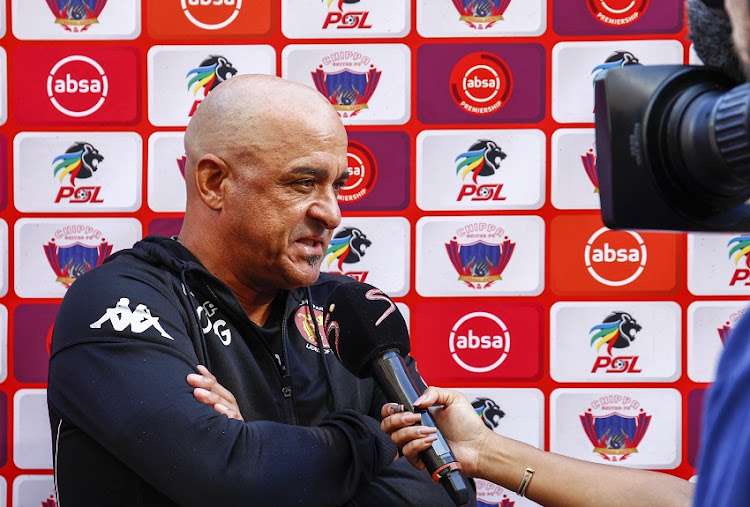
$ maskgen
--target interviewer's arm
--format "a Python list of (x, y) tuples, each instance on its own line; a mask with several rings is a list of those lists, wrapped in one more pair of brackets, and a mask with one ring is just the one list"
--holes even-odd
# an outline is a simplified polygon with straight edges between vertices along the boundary
[[(421, 406), (443, 405), (443, 408), (431, 409), (432, 414), (467, 476), (486, 479), (513, 491), (518, 489), (527, 467), (533, 468), (535, 472), (526, 490), (526, 496), (537, 503), (548, 506), (598, 507), (602, 505), (630, 507), (635, 505), (686, 506), (691, 504), (693, 484), (668, 474), (592, 463), (545, 451), (495, 433), (484, 425), (469, 402), (461, 393), (430, 387), (421, 398)], [(416, 466), (422, 466), (417, 453), (427, 448), (435, 439), (428, 428), (410, 425), (419, 420), (419, 415), (408, 412), (393, 413), (393, 404), (383, 406), (384, 419), (381, 426), (403, 450), (408, 459)]]

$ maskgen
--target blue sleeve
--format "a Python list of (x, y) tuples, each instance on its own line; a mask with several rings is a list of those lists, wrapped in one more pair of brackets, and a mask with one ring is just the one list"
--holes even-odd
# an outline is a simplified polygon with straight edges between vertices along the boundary
[[(123, 280), (98, 280), (96, 275), (76, 280), (61, 306), (55, 330), (49, 373), (48, 400), (62, 419), (76, 426), (159, 491), (182, 506), (241, 505), (250, 500), (259, 505), (303, 503), (322, 506), (341, 505), (351, 499), (360, 486), (369, 482), (392, 461), (396, 450), (375, 419), (349, 410), (333, 412), (317, 427), (301, 427), (266, 421), (243, 423), (220, 414), (195, 399), (185, 378), (199, 362), (187, 338), (183, 317), (169, 296), (145, 284), (134, 294), (132, 280), (117, 288)], [(143, 304), (141, 325), (113, 332), (113, 326), (95, 325), (116, 300), (114, 294), (128, 294), (130, 308)]]

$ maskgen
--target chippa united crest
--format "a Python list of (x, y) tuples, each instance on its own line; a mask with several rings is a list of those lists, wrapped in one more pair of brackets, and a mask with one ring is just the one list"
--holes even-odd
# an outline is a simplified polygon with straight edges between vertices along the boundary
[(652, 418), (640, 406), (640, 402), (626, 395), (615, 394), (603, 396), (592, 401), (586, 413), (580, 416), (580, 422), (596, 453), (600, 454), (605, 461), (619, 462), (638, 452), (638, 446), (646, 434)]
[(81, 32), (86, 30), (93, 24), (98, 23), (98, 17), (106, 5), (107, 0), (47, 0), (45, 1), (55, 17), (55, 22), (61, 25), (65, 30), (73, 32)]
[(448, 256), (454, 268), (459, 275), (458, 279), (474, 289), (483, 289), (502, 279), (502, 274), (511, 259), (516, 244), (511, 242), (503, 229), (492, 224), (486, 223), (473, 223), (459, 228), (451, 241), (445, 245)]
[(499, 21), (504, 20), (503, 15), (512, 0), (453, 0), (453, 3), (460, 15), (460, 20), (464, 22), (472, 28), (479, 29), (484, 29), (489, 28)]
[(342, 118), (348, 118), (356, 115), (368, 107), (368, 102), (376, 91), (382, 72), (378, 70), (372, 62), (370, 57), (357, 51), (346, 50), (344, 51), (337, 51), (325, 56), (317, 69), (311, 73), (314, 85), (323, 95), (327, 97)]
[(91, 226), (79, 224), (73, 224), (57, 229), (54, 235), (43, 248), (49, 264), (57, 276), (56, 281), (62, 283), (67, 289), (80, 276), (103, 263), (112, 251), (113, 247), (103, 236), (103, 232)]

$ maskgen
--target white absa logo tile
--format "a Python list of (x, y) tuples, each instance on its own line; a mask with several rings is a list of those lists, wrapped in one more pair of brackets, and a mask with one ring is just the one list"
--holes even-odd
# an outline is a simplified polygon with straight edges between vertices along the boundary
[(100, 264), (110, 255), (119, 250), (130, 247), (143, 237), (143, 228), (138, 220), (131, 218), (23, 218), (16, 221), (14, 233), (14, 290), (19, 297), (32, 298), (62, 298), (70, 286), (81, 275)]
[(402, 125), (410, 119), (411, 79), (410, 48), (403, 44), (312, 44), (308, 45), (287, 45), (282, 52), (282, 77), (317, 89), (328, 98), (346, 125)]
[(142, 193), (141, 188), (142, 141), (139, 135), (133, 132), (79, 132), (72, 134), (65, 132), (20, 132), (14, 139), (14, 203), (21, 212), (79, 212), (136, 211), (140, 206)]
[(50, 70), (47, 80), (47, 94), (53, 106), (59, 111), (67, 116), (78, 118), (88, 116), (98, 110), (104, 103), (107, 97), (109, 86), (105, 70), (95, 59), (82, 55), (72, 55), (59, 60)]
[(542, 293), (544, 282), (544, 220), (538, 216), (467, 216), (463, 217), (423, 217), (417, 223), (416, 234), (416, 289), (421, 296), (448, 296), (489, 297), (501, 295), (533, 296)]
[(150, 136), (148, 143), (148, 206), (155, 212), (185, 212), (186, 194), (184, 174), (184, 165), (186, 161), (183, 143), (184, 134), (180, 132), (156, 132)]
[(222, 81), (240, 74), (276, 74), (275, 51), (270, 45), (215, 45), (167, 46), (159, 45), (150, 47), (147, 55), (148, 67), (148, 116), (151, 123), (158, 126), (186, 126), (194, 112), (211, 89)]

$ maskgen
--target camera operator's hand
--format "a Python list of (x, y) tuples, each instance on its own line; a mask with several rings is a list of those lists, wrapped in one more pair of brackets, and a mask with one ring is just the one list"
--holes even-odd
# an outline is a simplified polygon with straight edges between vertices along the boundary
[[(430, 407), (430, 413), (447, 441), (455, 457), (463, 467), (462, 475), (473, 477), (478, 473), (478, 458), (488, 439), (492, 437), (492, 431), (486, 427), (468, 400), (459, 392), (433, 387), (428, 387), (422, 395), (414, 403), (414, 407), (425, 408)], [(421, 470), (426, 469), (420, 458), (418, 453), (429, 448), (436, 439), (436, 428), (413, 424), (421, 420), (421, 414), (400, 411), (402, 407), (390, 402), (382, 407), (381, 414), (384, 418), (380, 426), (402, 450), (402, 454), (416, 467)]]

